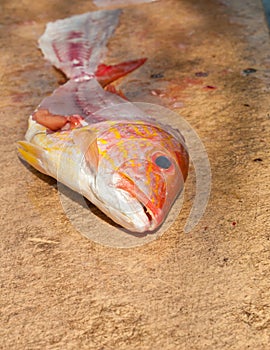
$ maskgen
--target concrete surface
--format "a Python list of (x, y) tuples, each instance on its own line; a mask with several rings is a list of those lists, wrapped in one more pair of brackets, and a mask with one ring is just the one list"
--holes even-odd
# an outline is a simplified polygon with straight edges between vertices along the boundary
[[(90, 1), (13, 1), (1, 0), (0, 5), (0, 61), (1, 169), (0, 173), (1, 229), (0, 251), (1, 277), (0, 306), (1, 310), (0, 349), (85, 349), (96, 350), (163, 349), (268, 349), (270, 341), (270, 294), (269, 157), (269, 131), (270, 49), (268, 32), (260, 0), (164, 0), (151, 3), (125, 7), (119, 28), (110, 42), (107, 62), (115, 63), (126, 59), (147, 56), (147, 64), (121, 82), (121, 87), (130, 99), (162, 103), (180, 113), (195, 129), (204, 143), (211, 163), (213, 179), (211, 197), (204, 217), (190, 234), (183, 233), (184, 224), (191, 207), (194, 194), (195, 177), (192, 168), (188, 180), (184, 208), (171, 228), (156, 241), (133, 249), (118, 249), (105, 247), (88, 240), (76, 231), (66, 216), (60, 204), (55, 181), (27, 167), (16, 156), (16, 141), (23, 139), (29, 115), (43, 98), (54, 90), (64, 78), (44, 61), (36, 47), (37, 39), (42, 33), (46, 22), (97, 9)], [(195, 76), (200, 72), (207, 72), (208, 76)], [(151, 78), (151, 74), (161, 74), (159, 78)]]

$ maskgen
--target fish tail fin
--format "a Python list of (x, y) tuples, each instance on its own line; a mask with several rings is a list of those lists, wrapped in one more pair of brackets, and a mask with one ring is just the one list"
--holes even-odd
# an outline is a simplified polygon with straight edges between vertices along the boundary
[(69, 18), (48, 23), (45, 31), (39, 40), (39, 47), (42, 51), (46, 59), (52, 63), (56, 67), (65, 73), (68, 78), (77, 78), (89, 75), (94, 76), (95, 71), (103, 56), (106, 50), (106, 43), (114, 31), (118, 23), (121, 10), (105, 10), (103, 11), (90, 12), (80, 15), (73, 16)]
[(29, 142), (25, 141), (19, 141), (18, 144), (18, 148), (19, 156), (28, 163), (36, 169), (41, 172), (45, 174), (48, 174), (43, 164), (44, 150), (40, 147)]

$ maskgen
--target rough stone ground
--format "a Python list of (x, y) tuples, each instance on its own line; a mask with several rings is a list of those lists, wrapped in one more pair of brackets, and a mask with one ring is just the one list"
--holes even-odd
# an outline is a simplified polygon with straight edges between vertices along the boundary
[[(98, 9), (89, 1), (0, 1), (0, 63), (1, 169), (0, 173), (1, 229), (0, 251), (1, 279), (0, 305), (1, 309), (0, 349), (87, 349), (91, 350), (134, 349), (146, 350), (155, 349), (267, 349), (270, 342), (270, 294), (269, 157), (269, 133), (270, 49), (268, 33), (260, 0), (167, 0), (125, 7), (119, 27), (109, 46), (108, 62), (117, 62), (131, 58), (146, 56), (150, 59), (142, 68), (121, 82), (121, 86), (131, 100), (160, 102), (180, 113), (194, 128), (204, 142), (212, 167), (212, 194), (204, 217), (191, 233), (185, 235), (183, 227), (193, 201), (195, 178), (192, 168), (187, 185), (185, 205), (178, 219), (162, 237), (147, 245), (132, 249), (118, 249), (105, 247), (88, 240), (76, 231), (66, 216), (60, 204), (55, 181), (33, 171), (17, 159), (16, 141), (23, 139), (27, 124), (27, 119), (43, 97), (52, 92), (63, 79), (41, 56), (35, 45), (47, 22), (75, 14)], [(244, 75), (242, 70), (253, 67), (257, 72)], [(208, 77), (196, 77), (195, 72), (209, 72)], [(151, 74), (163, 73), (161, 78), (150, 78)]]

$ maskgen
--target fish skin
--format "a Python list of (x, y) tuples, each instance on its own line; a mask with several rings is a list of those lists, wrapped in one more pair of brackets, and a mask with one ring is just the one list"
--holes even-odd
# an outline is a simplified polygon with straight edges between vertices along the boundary
[[(24, 141), (18, 142), (18, 150), (21, 157), (38, 170), (53, 177), (84, 196), (88, 199), (119, 225), (133, 232), (154, 231), (162, 224), (175, 200), (183, 188), (188, 172), (189, 158), (186, 146), (180, 133), (167, 126), (160, 124), (134, 105), (115, 93), (113, 89), (106, 91), (101, 87), (126, 74), (146, 61), (145, 59), (124, 63), (114, 66), (101, 65), (99, 61), (103, 55), (106, 43), (118, 23), (119, 10), (93, 12), (50, 23), (39, 41), (39, 45), (46, 58), (65, 73), (70, 80), (65, 84), (54, 91), (52, 95), (44, 99), (33, 114), (29, 118), (29, 124)], [(165, 168), (156, 158), (166, 160)], [(110, 108), (114, 108), (114, 113), (104, 113), (100, 110), (110, 111)], [(100, 36), (102, 32), (102, 46), (99, 41)]]

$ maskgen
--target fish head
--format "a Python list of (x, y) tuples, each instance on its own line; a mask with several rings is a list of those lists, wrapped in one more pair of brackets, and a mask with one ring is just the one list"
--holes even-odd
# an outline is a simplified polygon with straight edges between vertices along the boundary
[(101, 209), (116, 222), (128, 230), (137, 232), (154, 231), (162, 224), (175, 200), (183, 188), (188, 169), (189, 159), (184, 141), (179, 133), (165, 131), (161, 126), (142, 122), (126, 122), (116, 123), (109, 128), (98, 137), (99, 163), (95, 183), (95, 192), (103, 206)]

